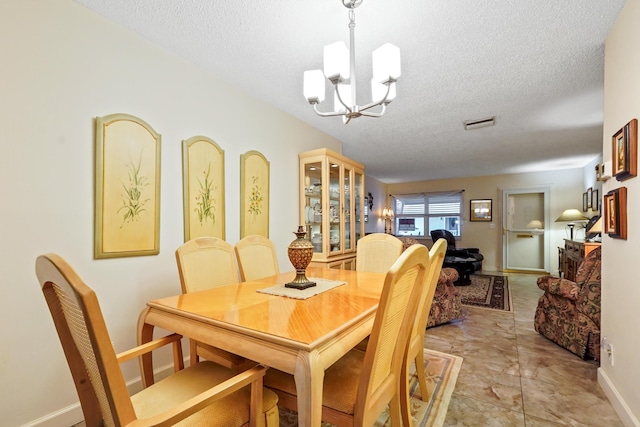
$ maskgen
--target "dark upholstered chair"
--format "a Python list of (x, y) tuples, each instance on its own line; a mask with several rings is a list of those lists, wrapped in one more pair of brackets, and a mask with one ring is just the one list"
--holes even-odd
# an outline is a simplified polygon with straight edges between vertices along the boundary
[[(428, 319), (427, 328), (440, 325), (454, 320), (462, 318), (462, 309), (461, 298), (454, 284), (459, 278), (458, 272), (452, 268), (442, 268), (439, 276)], [(420, 242), (409, 237), (398, 237), (403, 243), (403, 251), (412, 245)]]
[(474, 271), (480, 271), (482, 268), (482, 263), (484, 256), (480, 252), (479, 248), (456, 248), (455, 236), (447, 230), (441, 229), (437, 230), (432, 230), (430, 234), (433, 242), (437, 241), (439, 238), (443, 238), (447, 241), (448, 245), (446, 257), (475, 258), (475, 263), (473, 261)]
[(589, 358), (599, 360), (601, 296), (601, 248), (598, 247), (589, 253), (578, 268), (575, 282), (565, 279), (549, 276), (539, 277), (537, 281), (538, 287), (545, 291), (539, 300), (535, 315), (534, 326), (537, 332), (584, 359)]

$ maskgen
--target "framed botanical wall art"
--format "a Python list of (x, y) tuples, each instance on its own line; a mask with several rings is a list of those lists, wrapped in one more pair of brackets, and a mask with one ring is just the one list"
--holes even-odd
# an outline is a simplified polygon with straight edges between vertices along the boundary
[(149, 125), (141, 119), (127, 114), (114, 114), (96, 118), (96, 135), (95, 220), (94, 258), (103, 258), (154, 255), (159, 253), (160, 196), (160, 160), (161, 136)]
[(592, 191), (591, 198), (591, 209), (594, 211), (599, 211), (600, 207), (599, 192), (596, 188)]
[(251, 150), (241, 156), (240, 169), (241, 176), (240, 183), (241, 187), (240, 200), (240, 238), (254, 234), (262, 235), (269, 238), (269, 214), (270, 170), (270, 163), (260, 152)]
[(185, 242), (198, 237), (209, 236), (225, 240), (225, 206), (224, 183), (224, 151), (212, 140), (204, 136), (195, 136), (182, 142), (183, 172), (183, 186), (184, 238)]
[(627, 191), (626, 187), (621, 187), (611, 191), (604, 196), (604, 232), (613, 238), (626, 239), (627, 237)]
[(633, 119), (615, 134), (612, 138), (612, 173), (619, 182), (637, 176), (637, 119)]
[(470, 221), (479, 221), (492, 222), (492, 199), (476, 199), (474, 200), (470, 200)]

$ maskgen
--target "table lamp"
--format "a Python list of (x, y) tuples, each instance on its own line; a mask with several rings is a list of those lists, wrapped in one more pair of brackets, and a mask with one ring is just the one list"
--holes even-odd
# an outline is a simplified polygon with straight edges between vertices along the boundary
[(602, 217), (600, 217), (587, 232), (592, 235), (591, 241), (599, 241), (601, 240), (602, 226)]
[(583, 215), (579, 210), (575, 209), (566, 209), (554, 222), (568, 222), (567, 226), (569, 227), (570, 231), (570, 240), (573, 240), (573, 230), (575, 226), (575, 221), (587, 221), (589, 218)]

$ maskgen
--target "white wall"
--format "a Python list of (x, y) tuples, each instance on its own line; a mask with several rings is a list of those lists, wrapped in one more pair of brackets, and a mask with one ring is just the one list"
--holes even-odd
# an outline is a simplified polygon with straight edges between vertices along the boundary
[[(620, 187), (627, 187), (628, 200), (627, 211), (628, 240), (611, 239), (606, 234), (603, 238), (602, 267), (602, 333), (614, 347), (614, 367), (609, 363), (607, 355), (602, 355), (603, 360), (599, 372), (600, 383), (616, 406), (627, 426), (640, 426), (640, 334), (637, 329), (640, 322), (640, 287), (636, 265), (640, 248), (640, 230), (637, 225), (640, 214), (640, 176), (619, 183), (614, 177), (603, 184), (604, 193)], [(605, 58), (605, 81), (603, 147), (604, 161), (611, 160), (611, 137), (633, 118), (640, 118), (640, 58), (637, 54), (640, 50), (640, 0), (628, 0), (606, 41)]]
[(370, 192), (374, 198), (373, 209), (369, 213), (368, 220), (365, 224), (365, 233), (381, 233), (385, 232), (385, 224), (382, 215), (382, 211), (387, 203), (386, 184), (385, 184), (378, 180), (365, 174), (365, 195)]
[[(161, 49), (69, 0), (3, 0), (0, 4), (0, 186), (2, 205), (0, 225), (0, 270), (2, 274), (0, 370), (0, 425), (10, 427), (25, 425), (68, 426), (80, 420), (78, 411), (64, 412), (78, 400), (55, 330), (34, 273), (34, 260), (40, 253), (53, 252), (63, 255), (97, 293), (117, 352), (134, 345), (137, 316), (147, 300), (176, 293), (180, 290), (174, 255), (175, 249), (183, 242), (181, 140), (200, 134), (213, 138), (225, 151), (226, 239), (233, 244), (239, 239), (239, 157), (252, 148), (261, 152), (271, 161), (270, 236), (276, 245), (282, 269), (291, 268), (285, 251), (298, 224), (298, 152), (325, 147), (341, 152), (341, 142), (231, 87), (188, 62)], [(143, 119), (162, 135), (160, 255), (156, 256), (93, 260), (94, 148), (94, 117), (113, 113), (130, 113)], [(139, 375), (134, 365), (126, 369), (127, 381)]]
[[(567, 208), (582, 208), (582, 193), (586, 191), (583, 169), (571, 169), (567, 170), (453, 179), (394, 184), (387, 185), (388, 193), (394, 195), (428, 192), (463, 190), (463, 220), (461, 240), (456, 244), (460, 247), (478, 247), (484, 256), (483, 270), (498, 271), (502, 269), (502, 191), (509, 189), (549, 186), (551, 190), (550, 201), (550, 218), (555, 219)], [(551, 222), (549, 244), (548, 250), (550, 270), (555, 273), (558, 269), (558, 246), (564, 246), (564, 239), (569, 237), (564, 223)], [(492, 199), (492, 222), (469, 222), (469, 203), (470, 199)], [(429, 237), (425, 244), (432, 245)], [(575, 236), (585, 237), (577, 232)], [(595, 170), (593, 174), (595, 181)]]

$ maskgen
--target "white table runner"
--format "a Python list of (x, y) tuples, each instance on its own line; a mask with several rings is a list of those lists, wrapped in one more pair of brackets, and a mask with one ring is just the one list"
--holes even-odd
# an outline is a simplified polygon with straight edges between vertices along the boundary
[(343, 281), (340, 281), (309, 277), (308, 281), (316, 282), (316, 286), (315, 286), (301, 290), (293, 288), (288, 288), (283, 284), (276, 285), (271, 287), (257, 290), (257, 292), (279, 296), (283, 296), (296, 299), (306, 299), (347, 283)]

